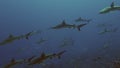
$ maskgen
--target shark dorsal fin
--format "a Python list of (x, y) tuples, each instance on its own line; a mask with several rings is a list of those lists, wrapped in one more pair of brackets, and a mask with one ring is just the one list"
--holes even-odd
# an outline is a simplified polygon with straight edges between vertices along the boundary
[(110, 6), (112, 9), (114, 6), (114, 2), (112, 2)]
[(15, 59), (11, 59), (11, 63), (14, 63), (15, 61)]
[(79, 17), (78, 19), (81, 20), (83, 18)]
[(11, 33), (8, 37), (9, 38), (13, 38), (14, 37)]
[(63, 25), (67, 24), (65, 22), (65, 20), (63, 20), (62, 25)]
[(46, 56), (44, 52), (43, 54), (42, 52), (41, 57), (45, 57)]

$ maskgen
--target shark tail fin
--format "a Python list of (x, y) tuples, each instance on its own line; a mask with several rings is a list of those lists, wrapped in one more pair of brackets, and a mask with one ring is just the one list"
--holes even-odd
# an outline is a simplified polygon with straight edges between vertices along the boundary
[(82, 31), (80, 29), (80, 26), (77, 26), (78, 31)]

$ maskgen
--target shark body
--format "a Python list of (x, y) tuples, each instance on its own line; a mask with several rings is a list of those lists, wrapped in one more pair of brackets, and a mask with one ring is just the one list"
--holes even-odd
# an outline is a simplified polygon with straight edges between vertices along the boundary
[(40, 64), (41, 63), (46, 59), (49, 57), (47, 56), (43, 53), (42, 53), (40, 57), (34, 59), (33, 57), (31, 60), (32, 61), (29, 61), (28, 65)]
[(33, 56), (31, 60), (30, 58), (30, 62), (29, 60), (28, 65), (40, 64), (41, 63), (48, 59), (53, 59), (51, 58), (58, 57), (60, 59), (62, 54), (67, 51), (64, 51), (66, 50), (59, 52), (60, 53), (55, 53), (47, 55), (48, 54), (42, 53), (41, 56), (38, 57), (34, 59)]
[(103, 9), (99, 12), (99, 14), (103, 14), (108, 13), (112, 11), (116, 11), (119, 10), (120, 12), (120, 6), (115, 6), (113, 1), (110, 6)]
[(102, 31), (98, 33), (101, 34), (103, 34), (113, 32), (117, 32), (118, 28), (116, 28), (109, 30), (106, 28)]
[(3, 67), (6, 68), (10, 68), (17, 64), (21, 64), (21, 63), (25, 61), (23, 60), (19, 60), (11, 59), (10, 63), (9, 63)]
[(9, 35), (9, 37), (4, 40), (0, 43), (0, 45), (4, 45), (12, 42), (15, 40), (17, 40), (21, 39), (22, 36), (17, 36)]
[(64, 19), (63, 22), (53, 27), (50, 28), (55, 29), (68, 28), (74, 28), (77, 27), (73, 24), (74, 25), (70, 24), (67, 24), (65, 21)]
[(9, 38), (7, 38), (1, 42), (0, 41), (0, 46), (3, 45), (10, 43), (16, 40), (19, 40), (24, 38), (28, 40), (29, 40), (29, 37), (32, 36), (32, 35), (38, 33), (36, 32), (30, 31), (32, 32), (29, 32), (23, 35), (18, 36), (14, 36), (10, 34), (8, 37)]
[(63, 22), (62, 23), (57, 25), (53, 27), (50, 28), (52, 29), (56, 29), (69, 28), (77, 28), (79, 32), (80, 30), (80, 28), (88, 24), (86, 23), (78, 25), (72, 24), (67, 24), (63, 19)]

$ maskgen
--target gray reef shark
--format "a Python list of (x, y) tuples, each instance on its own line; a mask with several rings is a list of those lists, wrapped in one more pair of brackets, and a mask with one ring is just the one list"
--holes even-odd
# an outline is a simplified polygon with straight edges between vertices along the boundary
[(6, 68), (10, 68), (17, 64), (21, 64), (21, 63), (25, 61), (23, 60), (19, 60), (11, 59), (10, 63), (9, 63), (3, 67)]
[(41, 63), (46, 59), (49, 57), (44, 54), (46, 53), (42, 53), (40, 57), (34, 58), (31, 59), (28, 63), (28, 65), (40, 64)]
[(102, 31), (98, 33), (100, 34), (104, 34), (108, 32), (112, 32), (109, 30), (107, 30), (106, 28)]
[(68, 28), (75, 28), (76, 27), (75, 24), (71, 25), (72, 24), (67, 24), (64, 19), (63, 22), (53, 27), (51, 27), (51, 29), (55, 29)]
[(35, 58), (33, 57), (29, 59), (30, 61), (29, 60), (28, 65), (40, 64), (41, 63), (48, 59), (51, 59), (55, 57), (59, 57), (57, 58), (60, 59), (62, 54), (67, 51), (64, 51), (66, 50), (59, 52), (60, 53), (55, 53), (47, 55), (48, 54), (42, 53), (39, 57)]
[(63, 43), (59, 46), (62, 47), (74, 45), (74, 41), (75, 42), (72, 38), (64, 38), (61, 43)]
[(116, 28), (109, 30), (106, 28), (102, 31), (98, 33), (101, 34), (103, 34), (111, 32), (117, 32), (118, 30), (118, 28)]
[(29, 32), (23, 35), (18, 36), (14, 36), (10, 34), (8, 37), (9, 38), (7, 38), (1, 42), (0, 41), (0, 45), (4, 45), (12, 42), (16, 40), (19, 40), (24, 38), (28, 40), (29, 40), (29, 37), (32, 36), (32, 35), (38, 33), (36, 32), (33, 31)]
[(93, 20), (91, 19), (84, 19), (80, 17), (74, 21), (77, 22), (89, 22)]
[(69, 28), (77, 28), (78, 30), (79, 32), (80, 30), (80, 28), (88, 24), (86, 23), (78, 25), (72, 24), (67, 24), (64, 19), (62, 23), (57, 25), (53, 27), (50, 28), (52, 29), (56, 29)]
[(47, 41), (46, 39), (41, 38), (38, 42), (35, 43), (40, 44), (41, 44)]
[(120, 6), (115, 6), (113, 1), (110, 6), (103, 9), (99, 12), (99, 14), (103, 14), (108, 13), (112, 11), (115, 11), (120, 10)]

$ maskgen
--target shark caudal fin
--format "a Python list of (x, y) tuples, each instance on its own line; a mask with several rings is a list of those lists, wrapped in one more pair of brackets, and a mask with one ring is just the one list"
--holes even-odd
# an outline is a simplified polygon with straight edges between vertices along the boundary
[(80, 28), (82, 26), (77, 26), (78, 31), (81, 31)]

